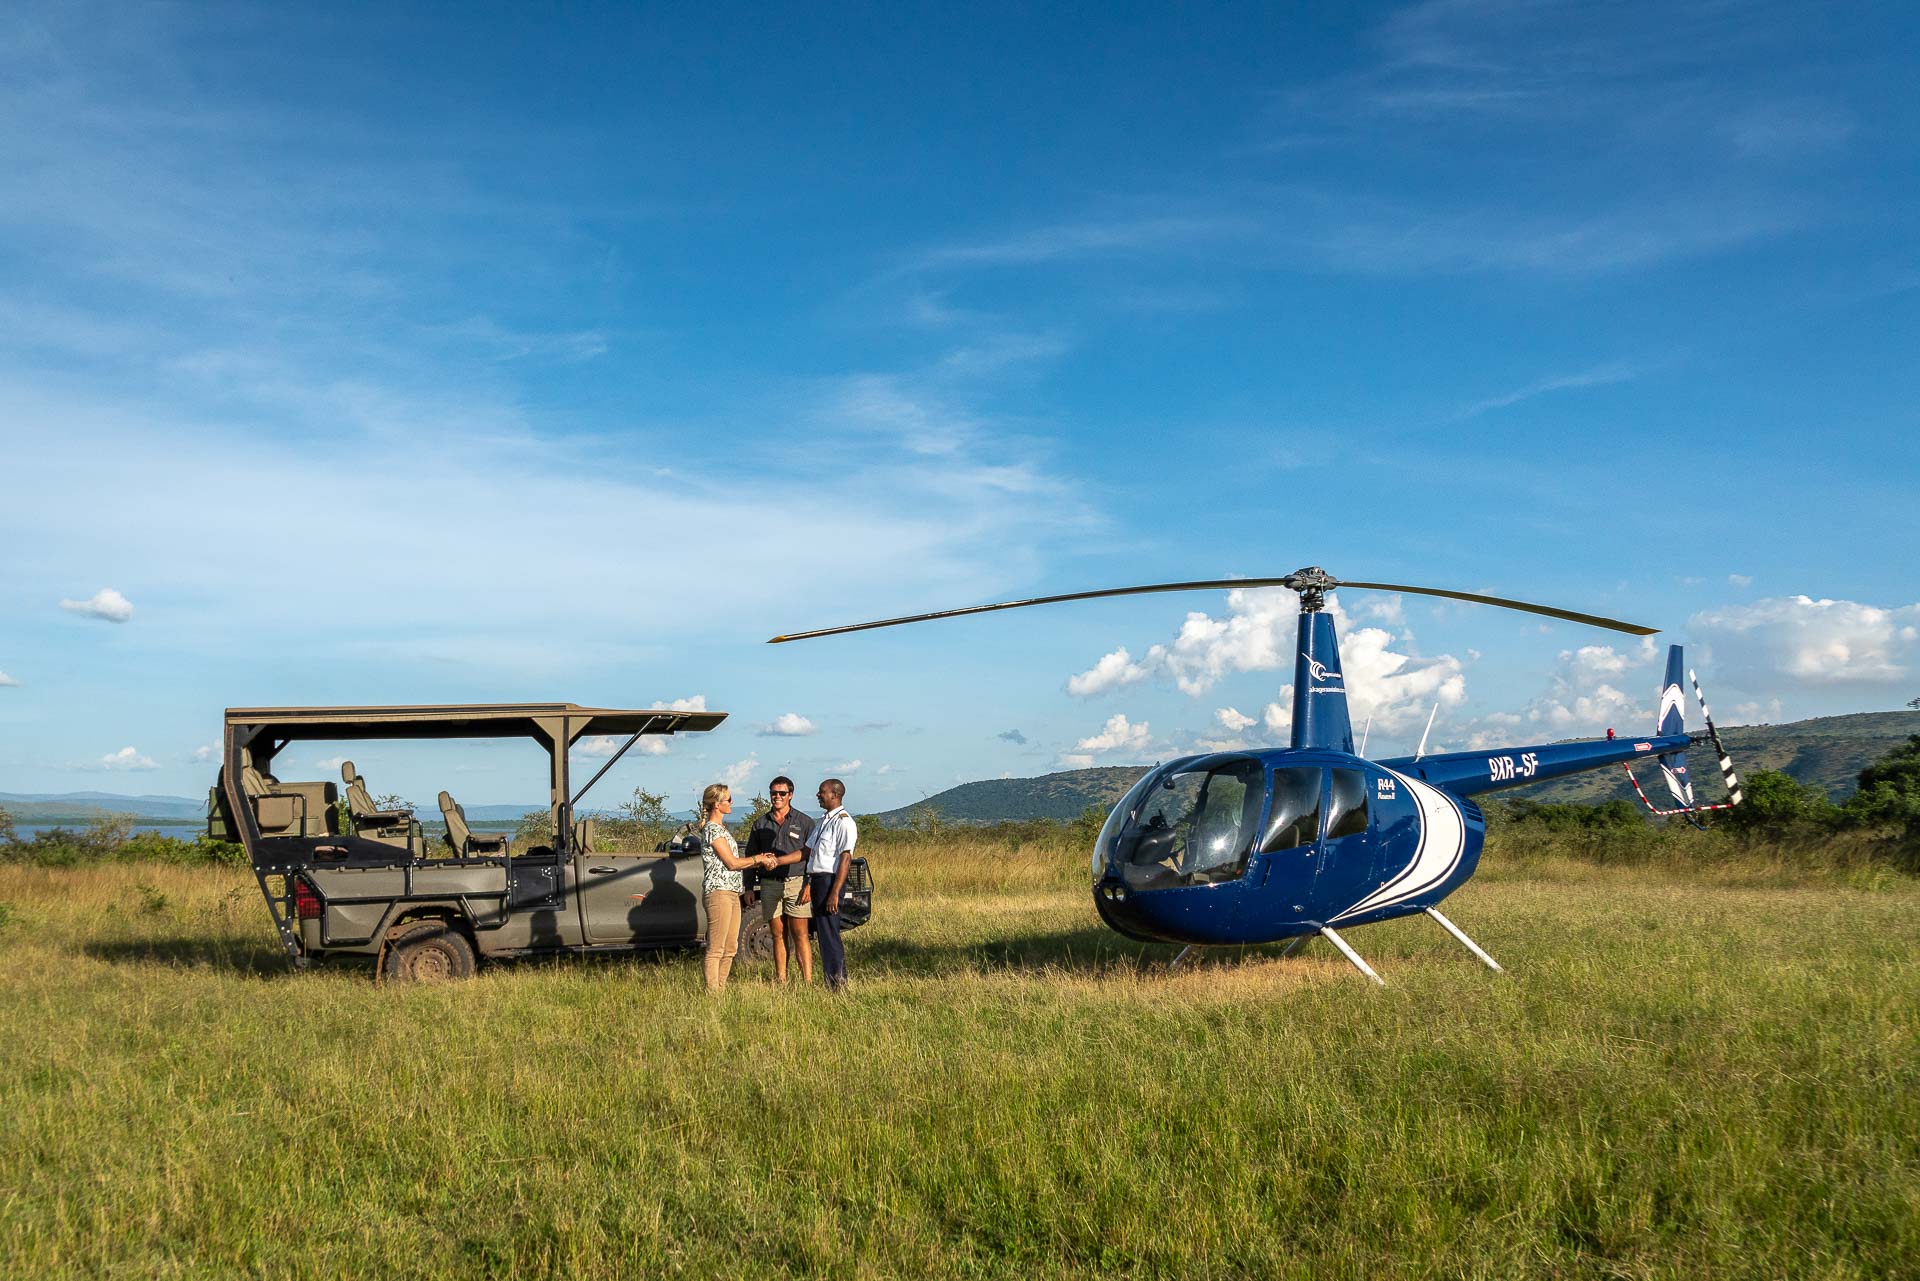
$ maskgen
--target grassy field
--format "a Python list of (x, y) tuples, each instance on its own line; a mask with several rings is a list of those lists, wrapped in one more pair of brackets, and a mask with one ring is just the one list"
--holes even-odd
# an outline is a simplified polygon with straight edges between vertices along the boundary
[(1846, 862), (1809, 872), (1791, 850), (1612, 865), (1505, 844), (1448, 911), (1513, 972), (1491, 975), (1429, 923), (1400, 922), (1350, 936), (1392, 986), (1375, 990), (1321, 943), (1291, 961), (1255, 949), (1167, 976), (1164, 950), (1135, 947), (1097, 927), (1075, 849), (976, 841), (972, 849), (876, 841), (877, 917), (849, 939), (856, 988), (844, 998), (780, 990), (751, 968), (720, 1001), (703, 996), (694, 959), (500, 965), (455, 988), (375, 989), (364, 969), (287, 974), (250, 881), (229, 871), (149, 866), (0, 870), (0, 1275), (169, 1277), (1138, 1276), (1668, 1276), (1879, 1277), (1920, 1274), (1920, 882)]

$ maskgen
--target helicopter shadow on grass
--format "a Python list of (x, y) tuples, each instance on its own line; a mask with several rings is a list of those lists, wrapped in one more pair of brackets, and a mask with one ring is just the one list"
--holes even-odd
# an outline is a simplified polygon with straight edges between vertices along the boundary
[[(1178, 945), (1138, 943), (1097, 925), (1080, 928), (964, 942), (926, 941), (893, 936), (867, 943), (856, 936), (849, 940), (850, 963), (856, 967), (870, 965), (900, 973), (935, 977), (952, 974), (1061, 972), (1094, 977), (1163, 973), (1181, 950)], [(1279, 946), (1205, 948), (1208, 959), (1278, 957)]]

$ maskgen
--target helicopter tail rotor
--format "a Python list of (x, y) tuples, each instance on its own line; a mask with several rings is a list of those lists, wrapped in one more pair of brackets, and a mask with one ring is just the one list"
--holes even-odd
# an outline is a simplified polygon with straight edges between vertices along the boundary
[[(1701, 709), (1707, 737), (1714, 749), (1728, 797), (1725, 802), (1703, 805), (1697, 802), (1687, 770), (1685, 750), (1669, 752), (1658, 756), (1664, 780), (1677, 805), (1671, 809), (1658, 808), (1647, 796), (1628, 761), (1622, 763), (1639, 801), (1652, 814), (1663, 817), (1679, 815), (1698, 827), (1697, 814), (1733, 808), (1743, 801), (1743, 792), (1731, 759), (1719, 737), (1695, 672), (1685, 671)], [(1687, 733), (1684, 722), (1684, 693), (1680, 683), (1684, 668), (1682, 646), (1671, 646), (1657, 714), (1656, 734), (1663, 736), (1675, 736)]]

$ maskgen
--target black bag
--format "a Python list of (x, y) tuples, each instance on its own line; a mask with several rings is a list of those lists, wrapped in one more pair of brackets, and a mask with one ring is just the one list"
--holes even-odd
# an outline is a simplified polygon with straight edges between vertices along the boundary
[(873, 880), (866, 858), (855, 857), (850, 860), (847, 875), (841, 889), (838, 915), (842, 929), (854, 928), (870, 920), (872, 905)]

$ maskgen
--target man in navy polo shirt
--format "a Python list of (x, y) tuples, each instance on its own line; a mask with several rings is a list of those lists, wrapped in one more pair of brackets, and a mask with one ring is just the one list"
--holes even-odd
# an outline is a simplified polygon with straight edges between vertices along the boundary
[(808, 941), (808, 919), (813, 913), (805, 901), (807, 837), (814, 827), (813, 819), (790, 806), (795, 784), (783, 774), (769, 784), (770, 808), (754, 821), (747, 837), (746, 854), (749, 859), (765, 853), (773, 857), (773, 866), (761, 874), (759, 881), (760, 905), (772, 934), (777, 981), (784, 985), (788, 977), (789, 942), (801, 968), (803, 982), (812, 983), (812, 959)]
[(857, 826), (844, 807), (845, 787), (841, 780), (829, 778), (820, 784), (815, 797), (826, 814), (807, 837), (808, 898), (811, 902), (825, 981), (830, 990), (840, 991), (846, 983), (845, 955), (840, 936), (839, 901), (857, 839)]

